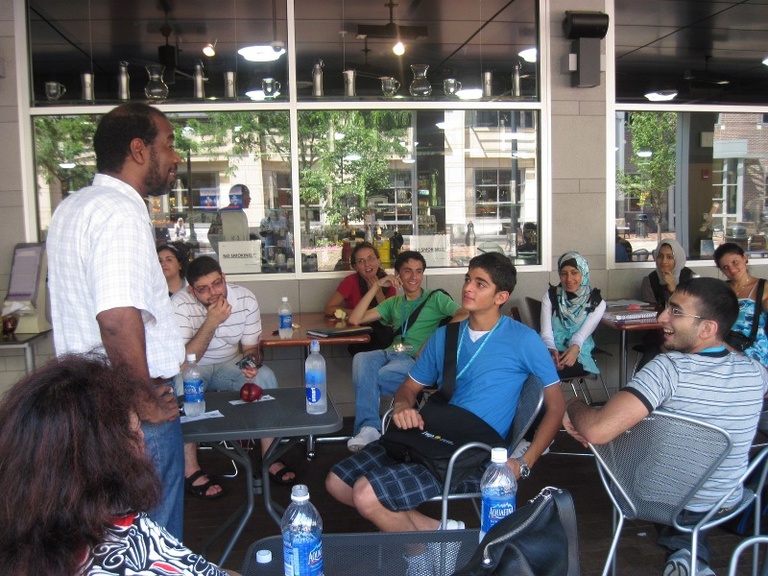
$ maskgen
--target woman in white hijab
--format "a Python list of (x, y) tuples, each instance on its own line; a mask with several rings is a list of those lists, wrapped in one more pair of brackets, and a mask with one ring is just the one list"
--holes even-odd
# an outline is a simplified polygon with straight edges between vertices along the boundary
[[(686, 258), (684, 250), (680, 243), (671, 238), (662, 240), (658, 245), (655, 251), (656, 269), (642, 280), (641, 289), (642, 300), (655, 305), (659, 311), (663, 309), (679, 284), (684, 281), (697, 276), (693, 271), (685, 266)], [(652, 330), (644, 333), (642, 339), (642, 356), (637, 365), (636, 370), (640, 369), (662, 351), (663, 341), (663, 332), (659, 330)]]
[(656, 270), (643, 279), (641, 286), (642, 300), (654, 304), (660, 309), (664, 307), (679, 283), (687, 280), (695, 276), (691, 269), (686, 267), (686, 257), (683, 247), (674, 239), (664, 239), (658, 245), (655, 251)]

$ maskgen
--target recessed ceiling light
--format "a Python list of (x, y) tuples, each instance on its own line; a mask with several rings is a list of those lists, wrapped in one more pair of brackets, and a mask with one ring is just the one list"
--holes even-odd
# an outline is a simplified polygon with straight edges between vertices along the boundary
[(270, 44), (249, 46), (239, 49), (237, 52), (247, 60), (253, 62), (270, 62), (278, 60), (286, 51), (282, 42), (277, 41)]
[(645, 98), (653, 102), (670, 101), (674, 99), (677, 95), (677, 91), (672, 89), (666, 90), (658, 90), (649, 92), (645, 94)]

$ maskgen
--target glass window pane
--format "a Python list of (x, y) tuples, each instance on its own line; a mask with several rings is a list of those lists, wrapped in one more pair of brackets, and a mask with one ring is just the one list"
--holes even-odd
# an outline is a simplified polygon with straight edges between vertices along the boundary
[(353, 241), (366, 239), (377, 241), (386, 267), (391, 261), (390, 245), (403, 241), (403, 248), (423, 251), (430, 266), (463, 267), (473, 255), (483, 251), (498, 251), (517, 258), (519, 265), (540, 262), (539, 231), (538, 133), (530, 112), (494, 111), (481, 117), (496, 116), (492, 126), (476, 126), (477, 112), (464, 110), (372, 111), (299, 111), (300, 188), (302, 260), (310, 259), (307, 270), (349, 269), (348, 256)]
[[(404, 99), (454, 101), (458, 99), (537, 100), (539, 96), (537, 54), (537, 2), (533, 0), (484, 0), (480, 2), (443, 3), (439, 2), (381, 3), (373, 4), (367, 0), (295, 0), (298, 95), (301, 100), (354, 98), (359, 99)], [(414, 68), (426, 65), (427, 92), (417, 90), (413, 83), (417, 74)], [(354, 91), (345, 86), (345, 71), (354, 71)], [(322, 81), (318, 86), (314, 72), (317, 61), (323, 61)], [(399, 40), (404, 52), (399, 55), (393, 51)], [(382, 77), (393, 79), (382, 84)]]
[[(261, 272), (290, 272), (295, 260), (292, 235), (293, 205), (290, 171), (290, 138), (288, 113), (283, 111), (248, 111), (170, 114), (169, 118), (176, 128), (176, 148), (182, 159), (172, 191), (169, 195), (150, 198), (149, 209), (158, 242), (175, 240), (174, 225), (181, 217), (185, 221), (188, 232), (185, 240), (195, 255), (202, 254), (220, 255), (220, 242), (259, 240), (261, 244)], [(53, 212), (63, 198), (90, 183), (95, 172), (95, 157), (92, 150), (92, 137), (99, 118), (92, 115), (74, 116), (35, 117), (33, 122), (37, 165), (37, 183), (40, 226), (44, 238)]]
[(643, 259), (662, 238), (674, 237), (684, 246), (689, 259), (710, 259), (715, 248), (725, 242), (734, 242), (755, 256), (768, 255), (766, 243), (768, 207), (766, 203), (766, 174), (768, 170), (768, 141), (764, 135), (764, 114), (759, 112), (666, 112), (649, 110), (616, 113), (617, 150), (616, 165), (616, 214), (617, 236), (630, 243), (637, 259)]

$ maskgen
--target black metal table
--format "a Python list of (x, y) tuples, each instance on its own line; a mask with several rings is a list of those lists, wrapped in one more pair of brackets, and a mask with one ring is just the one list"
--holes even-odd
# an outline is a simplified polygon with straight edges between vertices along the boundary
[[(246, 475), (247, 501), (208, 539), (202, 550), (204, 555), (209, 545), (220, 537), (233, 523), (238, 522), (233, 533), (223, 552), (218, 564), (223, 565), (244, 528), (254, 509), (254, 492), (250, 480), (253, 476), (253, 468), (249, 454), (241, 447), (238, 441), (273, 437), (275, 440), (263, 458), (261, 474), (264, 500), (267, 512), (279, 526), (284, 509), (272, 500), (268, 470), (270, 466), (294, 445), (306, 436), (333, 433), (341, 429), (343, 422), (329, 394), (328, 411), (321, 415), (311, 415), (306, 413), (304, 388), (279, 388), (265, 391), (276, 400), (236, 404), (230, 403), (239, 399), (239, 392), (218, 392), (206, 393), (206, 411), (220, 410), (224, 417), (192, 421), (182, 424), (184, 442), (209, 443), (213, 448), (242, 465)], [(221, 443), (232, 440), (228, 447)]]

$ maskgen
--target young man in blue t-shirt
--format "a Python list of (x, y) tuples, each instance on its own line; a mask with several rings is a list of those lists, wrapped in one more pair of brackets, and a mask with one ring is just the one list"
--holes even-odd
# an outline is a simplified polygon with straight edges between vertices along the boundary
[[(470, 317), (460, 323), (456, 384), (450, 402), (466, 409), (483, 419), (504, 436), (510, 427), (522, 385), (531, 373), (536, 375), (543, 381), (545, 414), (529, 448), (521, 458), (511, 458), (507, 463), (516, 476), (524, 479), (559, 430), (565, 403), (559, 384), (559, 379), (546, 347), (535, 331), (501, 314), (501, 307), (508, 301), (516, 282), (516, 270), (508, 258), (500, 253), (486, 253), (471, 259), (462, 290), (462, 305)], [(382, 531), (389, 532), (438, 529), (439, 522), (415, 510), (418, 505), (441, 492), (442, 484), (423, 465), (396, 461), (389, 457), (377, 441), (335, 465), (326, 479), (326, 488), (336, 499), (355, 508)], [(426, 386), (434, 384), (442, 385), (443, 358), (445, 353), (445, 330), (443, 326), (428, 341), (406, 380), (395, 393), (392, 422), (400, 428), (423, 428), (423, 419), (414, 407), (418, 393)], [(478, 477), (465, 482), (463, 488), (478, 490)]]

